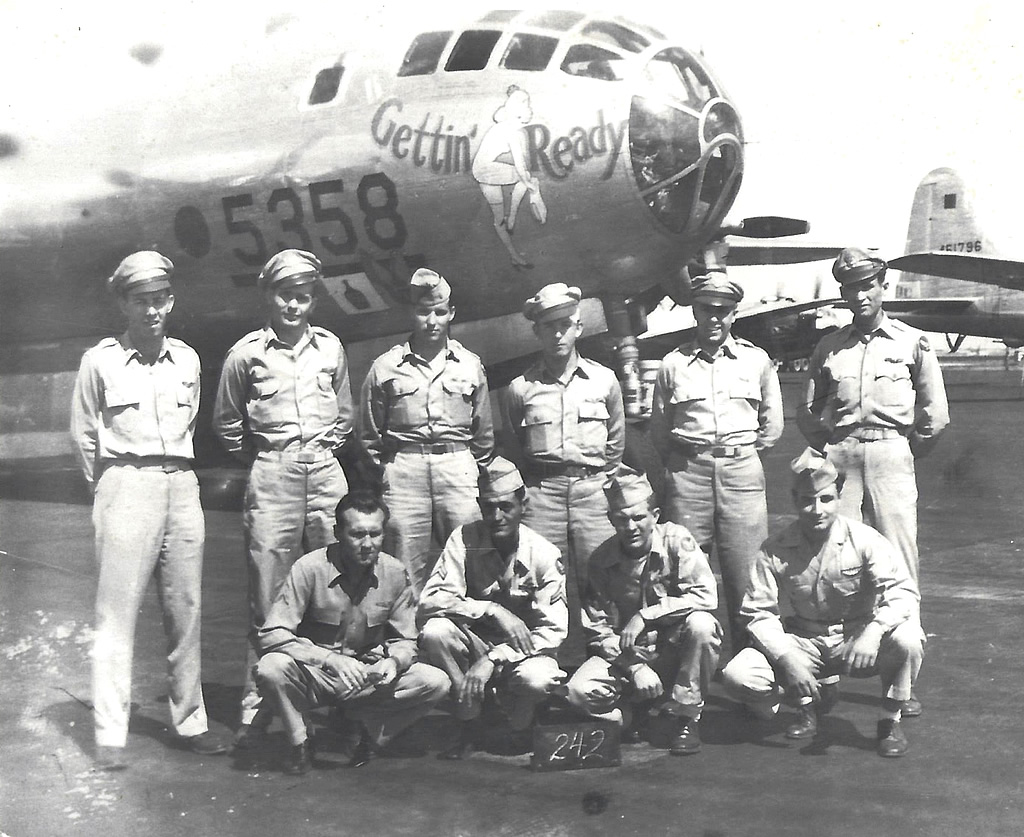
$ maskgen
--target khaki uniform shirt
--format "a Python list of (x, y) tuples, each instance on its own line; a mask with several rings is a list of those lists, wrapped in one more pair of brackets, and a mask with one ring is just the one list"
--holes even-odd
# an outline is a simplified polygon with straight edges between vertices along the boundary
[(307, 665), (320, 666), (334, 652), (371, 664), (389, 656), (397, 662), (399, 673), (408, 669), (417, 658), (415, 615), (415, 598), (406, 569), (398, 560), (384, 553), (380, 554), (375, 568), (358, 588), (336, 561), (337, 544), (305, 554), (296, 561), (270, 609), (256, 640), (260, 653), (282, 652)]
[(664, 358), (655, 383), (651, 424), (651, 440), (663, 457), (671, 450), (675, 442), (701, 447), (712, 445), (754, 445), (758, 450), (772, 447), (780, 437), (783, 429), (783, 406), (778, 376), (768, 355), (750, 342), (729, 336), (714, 356), (707, 355), (695, 342), (676, 348)]
[(444, 362), (439, 368), (415, 354), (408, 342), (393, 347), (375, 360), (363, 384), (360, 400), (359, 433), (364, 447), (378, 464), (388, 459), (403, 442), (418, 444), (449, 442), (465, 442), (479, 463), (487, 463), (493, 457), (494, 435), (488, 387), (485, 372), (479, 357), (450, 338), (443, 353)]
[[(766, 540), (755, 564), (741, 608), (741, 616), (755, 642), (772, 662), (794, 648), (790, 633), (805, 637), (825, 637), (838, 644), (856, 634), (874, 620), (886, 633), (919, 612), (920, 595), (903, 559), (889, 541), (869, 526), (838, 516), (825, 543), (816, 553), (809, 545), (796, 522)], [(783, 621), (780, 607), (793, 614)]]
[(838, 441), (843, 431), (861, 427), (893, 428), (917, 441), (938, 437), (949, 421), (948, 405), (939, 364), (925, 334), (883, 314), (880, 326), (870, 334), (861, 334), (852, 323), (822, 338), (811, 356), (804, 398), (797, 415), (799, 427), (807, 440), (820, 449), (826, 443)]
[(296, 452), (302, 449), (330, 450), (342, 446), (351, 433), (353, 407), (346, 353), (339, 339), (327, 329), (312, 326), (293, 348), (278, 339), (270, 325), (245, 336), (232, 347), (224, 362), (214, 410), (213, 427), (226, 450), (248, 463), (261, 451)]
[(75, 383), (72, 406), (71, 431), (78, 449), (82, 468), (88, 483), (93, 484), (105, 462), (147, 457), (194, 459), (193, 438), (200, 402), (200, 362), (197, 353), (184, 342), (166, 337), (155, 364), (146, 364), (126, 333), (119, 338), (108, 337), (84, 353)]
[(461, 624), (473, 624), (474, 633), (495, 643), (488, 655), (497, 662), (514, 663), (527, 656), (511, 647), (497, 630), (489, 631), (484, 617), (491, 602), (499, 603), (523, 620), (530, 632), (536, 654), (553, 656), (568, 634), (568, 611), (565, 590), (565, 577), (558, 548), (527, 527), (520, 525), (518, 550), (506, 560), (498, 553), (482, 520), (455, 528), (421, 594), (418, 617), (421, 624), (433, 617), (446, 617)]
[(659, 620), (675, 619), (695, 611), (715, 611), (718, 602), (716, 581), (705, 555), (687, 529), (674, 523), (655, 524), (651, 552), (639, 559), (626, 556), (617, 537), (610, 538), (597, 548), (591, 557), (589, 582), (583, 603), (583, 624), (591, 652), (609, 661), (620, 658), (620, 632), (634, 615), (639, 613), (649, 628), (639, 637), (635, 647), (641, 651), (655, 651)]
[(621, 390), (614, 373), (609, 369), (589, 359), (578, 357), (577, 363), (571, 364), (561, 378), (554, 378), (541, 358), (508, 386), (503, 400), (504, 420), (510, 436), (510, 455), (528, 471), (531, 464), (592, 466), (612, 473), (620, 464), (625, 446), (625, 420)]

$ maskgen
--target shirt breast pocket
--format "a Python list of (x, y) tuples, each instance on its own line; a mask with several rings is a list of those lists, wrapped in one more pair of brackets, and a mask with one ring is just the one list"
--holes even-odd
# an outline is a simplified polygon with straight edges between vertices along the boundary
[(135, 430), (139, 422), (140, 410), (140, 397), (122, 389), (115, 389), (106, 390), (105, 397), (106, 407), (109, 413), (111, 427), (118, 432), (131, 432)]
[(910, 407), (914, 402), (914, 391), (909, 369), (905, 366), (896, 364), (886, 364), (885, 368), (876, 374), (874, 395), (876, 400), (880, 405), (894, 407)]
[(444, 407), (445, 419), (452, 427), (470, 427), (472, 421), (473, 399), (476, 389), (475, 384), (471, 381), (456, 379), (443, 379), (442, 384), (442, 389), (444, 393)]
[(278, 382), (272, 378), (258, 378), (251, 381), (247, 406), (248, 416), (253, 425), (259, 427), (271, 423), (273, 419), (272, 412), (272, 404), (280, 388)]
[(697, 404), (705, 400), (705, 393), (697, 389), (691, 384), (676, 385), (672, 390), (669, 400), (669, 409), (673, 427), (679, 428), (684, 425), (691, 409)]
[(560, 424), (554, 412), (541, 408), (532, 408), (528, 406), (525, 412), (522, 424), (525, 446), (530, 455), (536, 456), (557, 453), (560, 448)]
[(598, 456), (603, 454), (607, 441), (607, 424), (609, 417), (607, 406), (603, 400), (590, 400), (580, 403), (578, 410), (579, 445), (581, 452), (585, 454)]
[(334, 390), (333, 370), (320, 370), (317, 375), (317, 401), (321, 418), (326, 422), (333, 422), (338, 416), (337, 395)]
[(416, 410), (416, 395), (418, 391), (418, 387), (410, 381), (399, 379), (391, 379), (384, 384), (388, 400), (388, 426), (394, 429), (418, 427), (425, 423), (426, 417), (421, 411)]
[(390, 613), (390, 606), (385, 602), (381, 603), (375, 603), (365, 610), (366, 623), (368, 628), (378, 628), (387, 623)]
[(176, 430), (182, 434), (187, 433), (192, 417), (195, 411), (199, 396), (197, 383), (193, 381), (183, 381), (176, 388), (174, 419)]
[(732, 383), (729, 389), (730, 398), (744, 400), (754, 406), (758, 405), (762, 399), (759, 381), (745, 378), (739, 378)]
[(841, 566), (831, 582), (832, 588), (836, 595), (844, 599), (857, 595), (862, 590), (862, 567), (858, 565), (854, 566)]

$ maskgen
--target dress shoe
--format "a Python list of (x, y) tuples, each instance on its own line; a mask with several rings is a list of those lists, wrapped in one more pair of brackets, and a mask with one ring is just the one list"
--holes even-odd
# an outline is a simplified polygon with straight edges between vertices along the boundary
[(800, 707), (796, 721), (785, 730), (785, 737), (794, 740), (804, 740), (813, 738), (817, 734), (818, 724), (818, 710), (815, 704), (808, 705)]
[(194, 736), (181, 737), (180, 741), (183, 747), (196, 754), (201, 755), (216, 755), (225, 753), (228, 749), (226, 744), (216, 735), (209, 730)]
[(644, 739), (643, 731), (637, 726), (632, 725), (623, 728), (620, 734), (620, 743), (628, 745), (641, 743)]
[(470, 722), (460, 722), (458, 729), (456, 740), (450, 745), (438, 753), (437, 758), (441, 760), (463, 760), (469, 757), (476, 745), (476, 724), (471, 720)]
[(921, 716), (923, 710), (921, 702), (913, 693), (910, 698), (902, 702), (901, 713), (902, 717), (907, 718), (915, 718)]
[(908, 750), (909, 744), (904, 732), (900, 721), (892, 719), (883, 719), (878, 721), (877, 730), (878, 748), (878, 754), (883, 757), (892, 758), (903, 756)]
[(266, 727), (249, 724), (243, 724), (238, 729), (233, 739), (232, 746), (232, 751), (252, 751), (258, 749), (263, 746), (267, 736), (267, 731)]
[(95, 749), (95, 765), (96, 769), (106, 772), (113, 772), (122, 771), (128, 768), (129, 764), (125, 752), (125, 748), (101, 745), (97, 745)]
[(283, 773), (287, 775), (303, 775), (309, 772), (312, 766), (312, 746), (311, 742), (308, 738), (299, 744), (291, 746), (283, 765)]
[(679, 719), (679, 725), (669, 747), (670, 755), (689, 755), (699, 753), (702, 745), (699, 732), (698, 722), (695, 718), (684, 717)]
[(348, 767), (352, 768), (356, 768), (364, 766), (374, 759), (377, 755), (364, 725), (360, 724), (359, 737), (357, 742), (351, 750), (351, 754), (348, 763)]

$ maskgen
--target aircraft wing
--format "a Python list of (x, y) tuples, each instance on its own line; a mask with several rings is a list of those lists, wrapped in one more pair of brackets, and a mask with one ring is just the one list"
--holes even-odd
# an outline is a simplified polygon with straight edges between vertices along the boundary
[(734, 236), (727, 236), (725, 240), (728, 245), (728, 262), (730, 266), (748, 266), (802, 263), (834, 258), (842, 249), (841, 245), (831, 245), (823, 243), (803, 243), (796, 237), (769, 239), (750, 239)]
[(886, 312), (897, 316), (901, 314), (911, 314), (931, 316), (953, 316), (964, 313), (975, 306), (978, 300), (974, 298), (946, 298), (932, 297), (934, 298), (908, 299), (893, 299), (883, 301), (883, 307)]
[(999, 259), (948, 251), (931, 251), (907, 254), (888, 261), (890, 266), (904, 272), (922, 274), (988, 284), (1016, 290), (1024, 290), (1024, 262)]
[[(759, 304), (742, 309), (737, 314), (733, 329), (735, 335), (749, 340), (767, 351), (774, 359), (785, 360), (809, 355), (820, 335), (815, 328), (812, 318), (800, 318), (801, 314), (823, 308), (842, 304), (842, 299), (818, 299), (797, 303), (790, 300), (778, 300)], [(660, 359), (671, 350), (693, 338), (695, 329), (691, 326), (677, 330), (639, 337), (640, 355), (645, 359)]]

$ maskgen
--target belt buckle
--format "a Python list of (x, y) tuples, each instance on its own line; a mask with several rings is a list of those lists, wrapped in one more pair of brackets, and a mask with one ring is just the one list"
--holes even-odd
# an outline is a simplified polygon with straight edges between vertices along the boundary
[(728, 448), (723, 445), (712, 445), (710, 451), (712, 458), (724, 458), (728, 456)]
[(176, 463), (166, 462), (168, 463), (163, 463), (160, 467), (162, 471), (166, 474), (174, 473), (180, 470), (180, 466)]
[(299, 451), (297, 458), (297, 462), (301, 464), (313, 464), (316, 460), (316, 454), (312, 451)]

